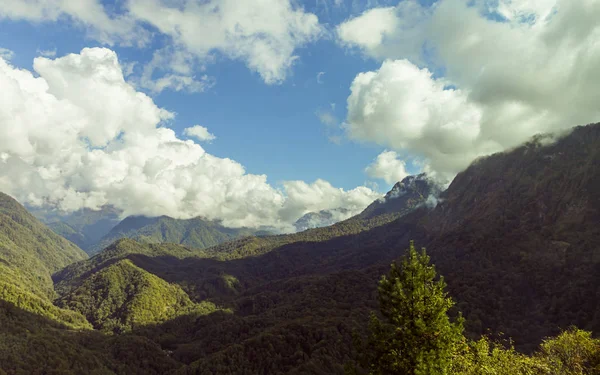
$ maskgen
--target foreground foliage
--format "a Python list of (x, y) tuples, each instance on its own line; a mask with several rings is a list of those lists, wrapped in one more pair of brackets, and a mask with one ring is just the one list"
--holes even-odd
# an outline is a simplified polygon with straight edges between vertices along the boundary
[(592, 334), (573, 327), (556, 337), (546, 339), (535, 353), (529, 356), (516, 352), (512, 346), (492, 341), (485, 336), (476, 341), (468, 341), (462, 334), (462, 317), (454, 323), (450, 322), (448, 312), (454, 303), (446, 294), (443, 279), (435, 280), (436, 274), (424, 249), (419, 255), (411, 242), (408, 252), (400, 267), (393, 263), (389, 274), (383, 277), (379, 286), (379, 298), (382, 320), (372, 313), (369, 328), (370, 334), (366, 344), (358, 343), (358, 367), (348, 366), (347, 372), (351, 374), (366, 373), (373, 375), (442, 375), (446, 374), (475, 375), (589, 375), (600, 374), (600, 340), (592, 338)]
[(93, 331), (76, 331), (67, 329), (51, 320), (25, 311), (10, 303), (0, 300), (0, 374), (16, 374), (21, 375), (46, 374), (50, 375), (79, 374), (105, 375), (112, 374), (165, 374), (182, 366), (167, 356), (158, 345), (145, 338), (127, 335), (109, 336)]
[[(146, 245), (127, 240), (88, 261), (78, 262), (54, 275), (59, 295), (66, 296), (111, 265), (126, 260), (137, 267), (184, 291), (193, 303), (205, 301), (230, 308), (232, 313), (217, 311), (206, 315), (184, 314), (167, 321), (133, 327), (126, 334), (108, 335), (65, 327), (54, 312), (48, 312), (53, 327), (33, 330), (26, 324), (2, 323), (0, 331), (0, 365), (9, 373), (52, 373), (52, 366), (62, 362), (61, 373), (92, 373), (97, 366), (105, 373), (135, 373), (136, 369), (146, 369), (141, 373), (234, 374), (343, 374), (343, 364), (357, 359), (359, 354), (352, 346), (352, 331), (367, 339), (369, 313), (377, 308), (377, 280), (400, 255), (411, 238), (426, 246), (437, 271), (444, 275), (456, 305), (448, 311), (453, 323), (458, 309), (465, 314), (464, 345), (457, 345), (448, 374), (597, 374), (597, 340), (585, 331), (600, 332), (598, 289), (600, 280), (600, 125), (575, 129), (570, 136), (546, 146), (533, 142), (507, 153), (484, 158), (456, 177), (435, 209), (421, 207), (396, 220), (351, 234), (328, 237), (335, 229), (314, 232), (325, 237), (297, 235), (269, 237), (265, 248), (262, 236), (247, 241), (258, 247), (246, 250), (231, 242), (220, 256), (217, 247), (199, 252), (179, 245)], [(47, 275), (44, 283), (31, 282), (26, 268), (0, 261), (0, 276), (17, 286), (44, 285), (52, 295)], [(40, 318), (38, 304), (34, 314), (14, 305), (10, 313), (27, 321)], [(494, 338), (480, 338), (489, 329), (515, 339), (513, 347)], [(13, 254), (31, 254), (30, 247), (16, 248)], [(587, 331), (562, 330), (574, 324)], [(17, 304), (24, 293), (10, 292)], [(103, 283), (91, 283), (88, 290), (92, 292)], [(129, 301), (120, 297), (108, 301)], [(376, 317), (385, 323), (383, 314)]]
[(434, 267), (429, 264), (429, 259), (424, 250), (419, 254), (411, 241), (408, 253), (399, 266), (394, 262), (388, 275), (383, 277), (379, 284), (379, 301), (382, 321), (375, 314), (371, 315), (369, 329), (371, 333), (367, 345), (363, 350), (365, 355), (361, 360), (371, 374), (404, 374), (409, 375), (446, 374), (451, 365), (454, 354), (463, 341), (463, 324), (461, 316), (456, 322), (450, 322), (447, 312), (455, 303), (447, 296), (443, 279), (435, 280), (436, 274)]

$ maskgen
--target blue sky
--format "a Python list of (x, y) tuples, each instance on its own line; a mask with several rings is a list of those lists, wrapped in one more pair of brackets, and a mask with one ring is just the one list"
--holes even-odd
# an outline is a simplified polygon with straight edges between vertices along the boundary
[(294, 221), (309, 211), (330, 210), (355, 215), (406, 175), (424, 171), (444, 185), (475, 159), (516, 146), (538, 133), (557, 132), (600, 120), (598, 97), (600, 53), (600, 0), (575, 2), (568, 0), (313, 0), (304, 2), (293, 0), (83, 0), (79, 1), (5, 0), (0, 10), (0, 156), (0, 190), (31, 206), (47, 206), (63, 211), (112, 205), (129, 214), (216, 218), (231, 226), (270, 226), (289, 231)]
[[(232, 158), (244, 165), (250, 174), (267, 174), (269, 183), (276, 184), (286, 180), (301, 180), (310, 182), (319, 178), (327, 180), (337, 187), (351, 189), (368, 181), (376, 182), (381, 193), (392, 187), (384, 181), (370, 178), (363, 170), (384, 148), (367, 142), (357, 142), (347, 139), (339, 127), (325, 126), (316, 114), (325, 111), (334, 115), (339, 124), (345, 119), (350, 84), (358, 73), (379, 68), (379, 62), (360, 53), (340, 46), (332, 34), (294, 51), (298, 58), (286, 80), (280, 84), (267, 85), (258, 74), (249, 70), (243, 62), (219, 56), (216, 62), (208, 65), (205, 72), (216, 80), (215, 86), (205, 92), (197, 93), (177, 92), (166, 90), (152, 96), (156, 104), (178, 114), (169, 126), (180, 133), (187, 127), (197, 124), (207, 127), (218, 139), (202, 147), (215, 156)], [(33, 60), (41, 51), (56, 50), (58, 56), (79, 52), (82, 48), (106, 45), (86, 36), (81, 27), (69, 22), (32, 22), (4, 20), (0, 24), (0, 45), (15, 52), (12, 62), (17, 66), (31, 70)], [(329, 5), (325, 8), (326, 1), (312, 1), (301, 2), (305, 10), (316, 14), (330, 34), (335, 26), (371, 7), (393, 2), (349, 2), (342, 6)], [(111, 46), (117, 53), (121, 62), (136, 62), (141, 65), (151, 60), (153, 51), (165, 44), (165, 38), (160, 38), (146, 48)], [(416, 173), (419, 168), (409, 165), (409, 172)], [(106, 8), (116, 1), (105, 1)], [(339, 141), (333, 142), (330, 136), (339, 137)]]

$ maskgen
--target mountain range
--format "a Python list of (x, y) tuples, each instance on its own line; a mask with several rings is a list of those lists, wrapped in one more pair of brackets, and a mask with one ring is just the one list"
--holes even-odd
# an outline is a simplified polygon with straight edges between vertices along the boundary
[(56, 233), (64, 237), (86, 251), (93, 247), (120, 222), (120, 218), (121, 212), (112, 206), (104, 206), (97, 210), (85, 208), (68, 214), (62, 214), (45, 209), (40, 208), (28, 207), (32, 214), (45, 224)]
[(222, 226), (217, 222), (196, 218), (184, 220), (165, 216), (157, 217), (129, 216), (115, 226), (105, 235), (89, 248), (88, 252), (92, 254), (97, 253), (117, 240), (123, 238), (130, 238), (143, 243), (175, 243), (199, 249), (204, 249), (237, 238), (252, 235), (261, 232), (247, 228), (230, 228)]
[(91, 255), (97, 253), (117, 240), (123, 238), (131, 238), (144, 243), (175, 243), (199, 249), (210, 247), (237, 238), (252, 235), (266, 235), (272, 233), (267, 229), (233, 228), (225, 227), (217, 221), (204, 219), (199, 217), (190, 219), (176, 219), (166, 216), (155, 217), (135, 216), (128, 216), (121, 220), (121, 212), (113, 207), (105, 206), (98, 210), (82, 209), (69, 214), (57, 214), (38, 208), (29, 208), (30, 212), (57, 234), (69, 240)]
[(149, 227), (149, 238), (120, 238), (89, 259), (77, 246), (51, 232), (9, 196), (0, 196), (0, 249), (3, 292), (0, 305), (0, 324), (12, 328), (0, 331), (0, 365), (6, 373), (49, 372), (84, 373), (260, 374), (344, 374), (344, 363), (353, 356), (352, 335), (364, 335), (370, 312), (377, 309), (377, 281), (413, 239), (418, 246), (425, 246), (438, 272), (445, 277), (449, 292), (466, 318), (467, 335), (476, 337), (489, 331), (505, 333), (521, 351), (531, 352), (542, 339), (572, 325), (599, 333), (600, 329), (600, 226), (600, 124), (578, 127), (560, 139), (542, 135), (510, 151), (479, 159), (458, 175), (444, 191), (423, 175), (408, 177), (358, 215), (335, 224), (287, 235), (243, 237), (202, 249), (183, 245), (181, 239), (191, 228), (176, 224), (162, 232), (170, 218), (130, 218), (116, 233), (142, 232)]
[[(256, 229), (248, 228), (228, 228), (213, 220), (207, 220), (199, 217), (190, 219), (177, 219), (166, 216), (155, 217), (131, 216), (119, 220), (121, 213), (113, 207), (105, 206), (99, 210), (83, 209), (67, 215), (60, 215), (40, 209), (31, 209), (33, 214), (45, 223), (52, 230), (77, 245), (89, 254), (94, 255), (121, 238), (129, 238), (144, 243), (175, 243), (198, 249), (204, 249), (234, 240), (251, 236), (270, 236), (274, 230), (267, 228)], [(440, 189), (434, 182), (423, 175), (408, 177), (399, 183), (382, 199), (374, 202), (359, 215), (348, 219), (349, 211), (342, 208), (307, 213), (295, 222), (294, 227), (298, 232), (325, 227), (340, 223), (335, 229), (334, 237), (343, 233), (354, 233), (391, 220), (420, 204), (433, 195), (439, 195)], [(317, 231), (298, 236), (277, 236), (274, 243), (279, 243), (282, 238), (303, 238), (315, 235), (322, 239), (321, 232)], [(399, 192), (407, 194), (401, 197)], [(274, 241), (270, 237), (267, 242)]]

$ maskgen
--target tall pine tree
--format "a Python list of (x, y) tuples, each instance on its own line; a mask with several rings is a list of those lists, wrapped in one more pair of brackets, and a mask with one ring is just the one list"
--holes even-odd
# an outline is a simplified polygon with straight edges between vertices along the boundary
[(362, 350), (361, 365), (369, 374), (402, 375), (425, 375), (448, 374), (452, 359), (457, 353), (458, 349), (464, 345), (463, 320), (460, 316), (455, 322), (451, 322), (447, 313), (454, 303), (445, 291), (446, 285), (442, 277), (436, 280), (436, 272), (423, 248), (419, 255), (411, 240), (409, 249), (400, 266), (394, 262), (388, 275), (383, 277), (378, 286), (380, 309), (383, 320), (372, 314), (369, 326), (370, 334), (367, 344)]

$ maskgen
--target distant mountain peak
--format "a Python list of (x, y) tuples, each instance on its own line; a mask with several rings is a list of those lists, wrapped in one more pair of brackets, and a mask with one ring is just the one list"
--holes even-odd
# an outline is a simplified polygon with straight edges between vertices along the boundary
[(294, 223), (294, 226), (298, 232), (310, 229), (323, 227), (331, 225), (348, 218), (350, 215), (350, 210), (341, 207), (339, 208), (322, 210), (318, 212), (310, 212), (305, 214)]
[(359, 215), (363, 218), (369, 218), (384, 214), (401, 213), (405, 213), (414, 209), (422, 204), (429, 204), (428, 202), (436, 201), (442, 189), (438, 184), (425, 173), (408, 176), (396, 183), (390, 191), (382, 198), (374, 202), (370, 205)]
[(115, 226), (90, 249), (90, 253), (97, 253), (119, 239), (124, 238), (130, 238), (143, 243), (175, 243), (201, 249), (216, 245), (237, 238), (255, 234), (258, 231), (247, 228), (230, 228), (222, 226), (218, 221), (205, 219), (199, 216), (191, 219), (176, 219), (166, 215), (151, 217), (140, 215), (135, 215), (127, 217)]
[(437, 185), (428, 177), (426, 173), (420, 173), (422, 174), (408, 176), (403, 179), (395, 184), (391, 190), (387, 193), (383, 199), (392, 199), (397, 198), (404, 195), (408, 193), (418, 192), (422, 192), (427, 190), (431, 188), (437, 187)]

